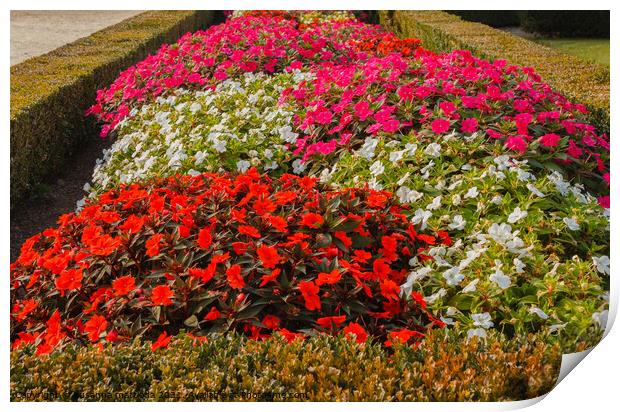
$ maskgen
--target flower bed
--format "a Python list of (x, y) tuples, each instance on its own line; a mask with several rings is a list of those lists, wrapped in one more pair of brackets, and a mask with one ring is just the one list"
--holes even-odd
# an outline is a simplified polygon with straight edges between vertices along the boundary
[(288, 338), (343, 333), (360, 342), (370, 336), (388, 346), (404, 342), (418, 345), (431, 328), (444, 328), (456, 338), (486, 337), (499, 333), (510, 339), (536, 332), (549, 344), (558, 342), (564, 352), (595, 343), (606, 323), (609, 282), (609, 137), (589, 124), (587, 109), (554, 91), (532, 69), (479, 59), (464, 51), (436, 54), (423, 49), (417, 39), (398, 39), (377, 26), (359, 22), (349, 13), (263, 12), (233, 13), (226, 23), (184, 37), (122, 73), (110, 87), (100, 91), (91, 112), (104, 123), (103, 134), (117, 139), (95, 169), (91, 193), (76, 214), (62, 216), (58, 226), (28, 240), (12, 269), (12, 338), (15, 348), (34, 343), (40, 354), (76, 342), (126, 341), (138, 335), (154, 341), (154, 347), (165, 347), (182, 328), (198, 336), (234, 330), (259, 340), (277, 332)]

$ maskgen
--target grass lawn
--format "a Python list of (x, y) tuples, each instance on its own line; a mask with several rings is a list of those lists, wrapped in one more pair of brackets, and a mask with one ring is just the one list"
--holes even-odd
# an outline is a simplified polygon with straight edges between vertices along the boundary
[(585, 59), (609, 66), (610, 62), (610, 39), (588, 38), (542, 38), (534, 38), (533, 40), (539, 43)]

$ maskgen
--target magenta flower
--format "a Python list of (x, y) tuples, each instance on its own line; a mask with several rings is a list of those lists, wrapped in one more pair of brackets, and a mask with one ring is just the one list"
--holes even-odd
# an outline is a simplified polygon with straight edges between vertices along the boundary
[(448, 120), (439, 118), (441, 119), (436, 119), (431, 123), (431, 127), (434, 133), (437, 134), (442, 134), (448, 131), (450, 127), (450, 123)]

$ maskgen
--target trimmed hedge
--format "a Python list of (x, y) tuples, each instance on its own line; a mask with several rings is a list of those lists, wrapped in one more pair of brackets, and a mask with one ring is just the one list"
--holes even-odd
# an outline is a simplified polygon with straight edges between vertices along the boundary
[(11, 67), (11, 102), (10, 115), (11, 133), (10, 137), (11, 153), (11, 207), (26, 196), (29, 190), (49, 175), (63, 168), (64, 163), (79, 145), (98, 133), (92, 118), (86, 118), (84, 112), (95, 99), (96, 90), (112, 82), (120, 71), (155, 51), (163, 42), (174, 42), (183, 33), (208, 26), (213, 21), (214, 11), (152, 11), (143, 13), (50, 52)]
[(540, 396), (550, 391), (556, 382), (561, 362), (558, 346), (548, 346), (536, 334), (510, 340), (493, 333), (485, 342), (474, 337), (470, 340), (458, 339), (442, 330), (433, 332), (418, 348), (398, 345), (388, 351), (375, 343), (358, 344), (345, 338), (316, 337), (303, 341), (298, 339), (289, 344), (278, 338), (261, 341), (247, 340), (232, 334), (210, 338), (204, 343), (187, 336), (173, 339), (168, 348), (152, 351), (150, 345), (137, 340), (126, 346), (84, 347), (72, 346), (42, 357), (36, 356), (32, 347), (11, 351), (11, 400), (16, 401), (159, 400), (299, 400), (322, 401), (499, 401), (520, 400)]
[(441, 11), (379, 11), (380, 22), (401, 37), (414, 37), (422, 39), (424, 47), (435, 51), (446, 52), (456, 49), (467, 49), (479, 57), (492, 60), (505, 58), (509, 63), (533, 67), (541, 77), (558, 91), (575, 101), (586, 105), (590, 111), (590, 120), (602, 132), (609, 132), (610, 100), (610, 72), (608, 67), (587, 62), (578, 58), (482, 24), (464, 21), (460, 17)]

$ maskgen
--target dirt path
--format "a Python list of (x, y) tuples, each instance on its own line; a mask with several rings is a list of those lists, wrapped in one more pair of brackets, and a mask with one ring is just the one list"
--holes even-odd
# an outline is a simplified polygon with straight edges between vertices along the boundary
[(74, 211), (76, 206), (76, 202), (84, 197), (85, 193), (83, 189), (84, 184), (90, 181), (96, 159), (101, 158), (103, 149), (111, 144), (111, 140), (96, 136), (89, 142), (85, 143), (83, 147), (78, 149), (75, 156), (66, 162), (66, 166), (55, 180), (43, 186), (35, 196), (25, 201), (18, 207), (11, 211), (10, 220), (10, 255), (12, 263), (18, 256), (21, 246), (26, 239), (49, 227), (54, 227), (59, 216)]
[(11, 11), (11, 55), (10, 64), (14, 65), (31, 57), (46, 53), (66, 44), (91, 34), (97, 31), (140, 13), (140, 11)]

